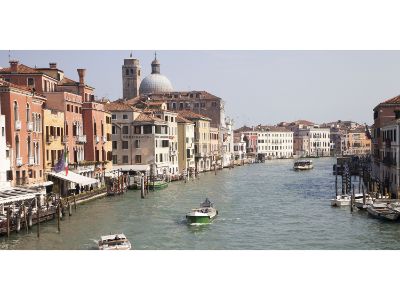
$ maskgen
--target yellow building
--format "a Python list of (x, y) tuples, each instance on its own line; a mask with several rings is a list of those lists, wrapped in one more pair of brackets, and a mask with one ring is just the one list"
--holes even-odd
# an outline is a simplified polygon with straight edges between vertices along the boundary
[(210, 143), (212, 159), (212, 163), (211, 161), (212, 166), (216, 165), (217, 167), (221, 165), (221, 156), (219, 144), (219, 129), (215, 127), (210, 127)]
[(179, 115), (195, 123), (194, 140), (195, 138), (195, 167), (198, 172), (209, 171), (211, 168), (212, 155), (211, 151), (210, 128), (210, 123), (211, 119), (201, 115), (187, 110), (179, 111)]
[(178, 158), (179, 172), (181, 175), (184, 170), (188, 175), (193, 174), (195, 167), (195, 163), (194, 130), (195, 125), (193, 122), (178, 115), (176, 119), (178, 126)]
[(48, 109), (44, 109), (43, 125), (44, 155), (44, 166), (45, 172), (51, 172), (53, 167), (57, 163), (63, 152), (64, 148), (64, 141), (67, 139), (64, 135), (64, 112)]
[(344, 153), (346, 155), (366, 155), (371, 153), (371, 139), (369, 139), (365, 131), (365, 127), (360, 127), (352, 129), (351, 129), (347, 132), (345, 142), (346, 140), (346, 145)]

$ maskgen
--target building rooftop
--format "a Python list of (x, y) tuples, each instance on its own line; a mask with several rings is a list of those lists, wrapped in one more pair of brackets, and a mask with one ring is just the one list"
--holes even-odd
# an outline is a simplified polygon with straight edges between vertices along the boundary
[(180, 116), (190, 120), (194, 120), (199, 119), (209, 121), (211, 121), (211, 119), (200, 114), (198, 114), (188, 110), (183, 110), (178, 112)]
[(150, 113), (142, 113), (133, 121), (138, 122), (159, 122), (166, 123), (165, 121), (160, 118), (159, 118), (155, 116)]
[(105, 103), (104, 106), (106, 110), (111, 111), (140, 111), (132, 105), (128, 104), (124, 102), (115, 101), (113, 102)]
[[(32, 93), (32, 89), (27, 87), (28, 86), (17, 85), (6, 81), (1, 79), (1, 76), (0, 78), (0, 87), (6, 87), (13, 88), (25, 91), (30, 92)], [(39, 97), (46, 98), (46, 96), (42, 94), (35, 92), (35, 96)]]

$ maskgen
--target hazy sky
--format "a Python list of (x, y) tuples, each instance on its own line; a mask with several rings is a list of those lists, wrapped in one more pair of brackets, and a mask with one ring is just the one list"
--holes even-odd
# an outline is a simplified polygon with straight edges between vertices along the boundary
[[(272, 124), (299, 119), (307, 119), (318, 123), (337, 120), (352, 120), (362, 123), (372, 124), (372, 109), (380, 102), (400, 94), (400, 51), (187, 51), (157, 51), (157, 56), (161, 64), (161, 73), (169, 78), (175, 90), (205, 90), (226, 100), (226, 113), (234, 119), (236, 128), (242, 125)], [(124, 58), (128, 58), (131, 50), (117, 51), (11, 51), (11, 57), (29, 66), (47, 67), (49, 62), (57, 62), (59, 68), (63, 70), (68, 77), (78, 80), (76, 68), (87, 68), (86, 82), (96, 88), (96, 95), (114, 100), (122, 97), (122, 82), (121, 67)], [(139, 58), (142, 69), (142, 79), (150, 73), (154, 51), (133, 51), (133, 57)], [(8, 66), (8, 51), (0, 51), (0, 67)]]

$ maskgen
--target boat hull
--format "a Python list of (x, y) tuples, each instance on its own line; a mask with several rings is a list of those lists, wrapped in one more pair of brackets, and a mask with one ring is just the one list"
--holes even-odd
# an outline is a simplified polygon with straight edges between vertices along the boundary
[(389, 210), (383, 210), (375, 209), (372, 207), (368, 207), (367, 210), (369, 215), (375, 218), (384, 220), (395, 221), (399, 219), (400, 215), (400, 213), (395, 211)]
[(166, 182), (162, 183), (155, 183), (154, 185), (150, 183), (149, 188), (151, 190), (160, 190), (168, 187), (168, 183)]

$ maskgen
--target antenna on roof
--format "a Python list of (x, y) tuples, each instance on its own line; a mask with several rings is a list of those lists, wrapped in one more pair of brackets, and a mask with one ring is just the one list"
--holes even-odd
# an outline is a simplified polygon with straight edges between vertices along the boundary
[(156, 50), (154, 54), (155, 56), (155, 60), (157, 60), (157, 55)]

